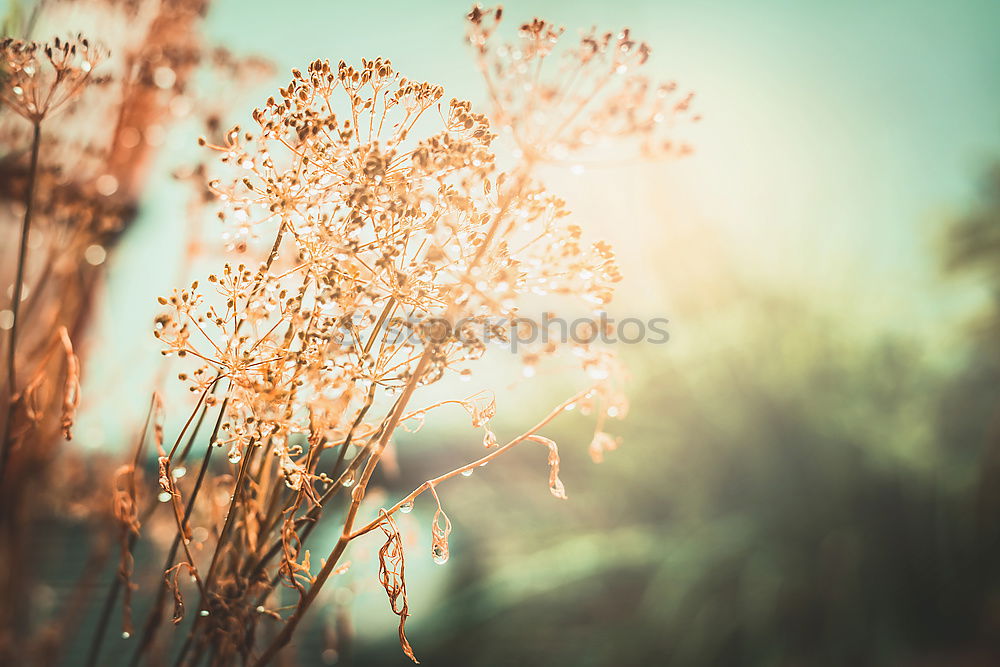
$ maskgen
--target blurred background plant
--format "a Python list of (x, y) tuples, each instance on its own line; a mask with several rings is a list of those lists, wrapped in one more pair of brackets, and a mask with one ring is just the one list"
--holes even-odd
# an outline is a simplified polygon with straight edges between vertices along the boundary
[[(190, 115), (211, 125), (214, 104), (194, 104), (197, 94), (190, 83), (202, 63), (225, 75), (234, 91), (258, 64), (236, 61), (224, 51), (205, 48), (197, 31), (205, 10), (204, 2), (94, 2), (65, 0), (26, 6), (12, 2), (6, 16), (0, 75), (3, 80), (0, 169), (0, 219), (4, 236), (0, 281), (7, 286), (0, 315), (4, 356), (0, 501), (2, 594), (7, 603), (0, 614), (0, 661), (11, 665), (22, 661), (54, 662), (93, 593), (89, 588), (108, 554), (112, 529), (109, 461), (60, 443), (70, 439), (80, 395), (80, 355), (99, 294), (104, 262), (135, 219), (150, 171), (169, 127)], [(86, 529), (87, 539), (78, 549), (86, 565), (78, 586), (55, 613), (36, 617), (38, 555), (57, 526), (64, 530)], [(76, 32), (66, 36), (67, 25), (101, 35), (95, 42)]]

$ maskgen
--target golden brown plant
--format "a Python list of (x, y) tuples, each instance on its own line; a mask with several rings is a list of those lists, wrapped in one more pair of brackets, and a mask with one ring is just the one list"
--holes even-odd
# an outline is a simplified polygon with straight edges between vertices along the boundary
[[(55, 0), (45, 3), (33, 28), (38, 33), (86, 15), (107, 24), (126, 21), (130, 30), (100, 36), (109, 51), (82, 37), (44, 41), (4, 39), (0, 45), (0, 224), (12, 242), (0, 248), (0, 283), (11, 286), (0, 308), (3, 362), (0, 368), (0, 590), (5, 600), (36, 600), (33, 527), (44, 519), (90, 523), (93, 549), (82, 594), (74, 591), (57, 617), (44, 624), (30, 614), (31, 605), (6, 605), (0, 613), (0, 664), (50, 664), (64, 647), (109, 550), (113, 514), (123, 529), (121, 571), (129, 591), (130, 548), (143, 521), (141, 479), (134, 463), (115, 474), (115, 494), (107, 497), (111, 475), (99, 458), (59, 444), (69, 437), (80, 395), (81, 362), (78, 355), (97, 295), (105, 259), (134, 218), (150, 164), (170, 124), (191, 106), (188, 84), (192, 72), (207, 55), (195, 29), (204, 12), (205, 0), (112, 2), (97, 0)], [(79, 503), (64, 481), (84, 474), (99, 475), (80, 485), (102, 490), (103, 502)]]
[[(19, 564), (25, 556), (25, 529), (34, 513), (24, 495), (32, 479), (40, 476), (33, 463), (48, 451), (48, 443), (60, 434), (69, 439), (79, 396), (79, 362), (65, 321), (51, 321), (45, 333), (20, 342), (17, 336), (28, 313), (23, 306), (29, 239), (36, 216), (36, 194), (40, 179), (39, 161), (43, 123), (75, 99), (91, 79), (91, 73), (102, 57), (100, 50), (81, 37), (65, 41), (58, 39), (46, 44), (9, 39), (0, 40), (0, 97), (4, 105), (28, 121), (31, 127), (30, 151), (21, 200), (23, 204), (16, 258), (10, 265), (13, 269), (10, 308), (0, 313), (3, 327), (9, 330), (4, 358), (3, 424), (0, 433), (0, 545), (0, 569), (4, 570), (0, 586), (7, 600), (24, 599), (28, 574)], [(0, 660), (13, 657), (13, 647), (28, 628), (28, 614), (9, 609), (0, 615)], [(19, 377), (17, 371), (21, 359), (29, 360), (28, 368)], [(45, 442), (33, 448), (29, 436)]]
[[(91, 72), (103, 57), (101, 48), (92, 46), (83, 36), (66, 41), (56, 38), (50, 43), (42, 44), (7, 38), (0, 42), (0, 69), (3, 79), (0, 95), (3, 104), (30, 122), (32, 129), (30, 157), (24, 196), (24, 204), (10, 309), (7, 313), (9, 333), (6, 352), (7, 407), (0, 450), (0, 481), (4, 473), (17, 434), (13, 423), (19, 406), (27, 417), (25, 427), (38, 422), (45, 413), (45, 400), (42, 395), (47, 377), (45, 366), (36, 369), (32, 378), (22, 386), (17, 382), (17, 334), (21, 324), (19, 315), (24, 294), (25, 269), (29, 239), (36, 203), (36, 187), (38, 179), (42, 123), (79, 95), (91, 78)], [(67, 385), (75, 383), (77, 366), (68, 335), (63, 326), (54, 339), (68, 350)], [(75, 408), (77, 390), (67, 386), (63, 403), (71, 409)], [(71, 414), (67, 413), (62, 420), (71, 424)], [(63, 429), (68, 439), (69, 426)]]
[[(564, 411), (576, 408), (599, 419), (590, 453), (597, 460), (618, 443), (604, 431), (605, 419), (625, 415), (621, 370), (610, 351), (588, 343), (570, 344), (588, 379), (586, 386), (520, 435), (500, 446), (488, 423), (497, 410), (490, 396), (456, 398), (413, 409), (423, 388), (452, 374), (467, 376), (492, 341), (508, 341), (528, 296), (580, 297), (590, 307), (606, 305), (620, 276), (608, 244), (586, 241), (564, 207), (536, 178), (537, 166), (596, 156), (608, 140), (635, 145), (630, 158), (685, 155), (690, 150), (669, 133), (688, 112), (690, 95), (677, 95), (673, 85), (655, 87), (634, 72), (646, 62), (650, 49), (624, 32), (583, 35), (578, 45), (560, 49), (561, 30), (539, 19), (521, 26), (514, 44), (493, 45), (501, 11), (474, 8), (469, 15), (469, 37), (494, 102), (491, 116), (474, 110), (468, 101), (446, 100), (441, 86), (405, 79), (387, 59), (363, 60), (359, 67), (316, 59), (254, 113), (255, 131), (234, 127), (219, 144), (209, 143), (233, 175), (213, 181), (233, 253), (247, 253), (256, 239), (267, 239), (271, 249), (259, 264), (227, 263), (217, 273), (159, 300), (166, 309), (155, 323), (164, 354), (194, 360), (193, 369), (179, 374), (199, 400), (184, 429), (159, 459), (162, 499), (172, 505), (177, 526), (158, 600), (139, 643), (135, 663), (154, 641), (166, 590), (175, 596), (175, 624), (186, 607), (177, 568), (183, 568), (199, 601), (177, 664), (193, 664), (207, 652), (214, 665), (270, 663), (290, 638), (354, 539), (380, 527), (388, 540), (379, 555), (380, 580), (400, 621), (400, 642), (407, 655), (416, 660), (403, 631), (408, 612), (401, 541), (392, 517), (429, 490), (438, 505), (431, 528), (433, 560), (447, 562), (450, 524), (437, 493), (440, 483), (484, 465), (527, 440), (548, 448), (549, 489), (556, 498), (565, 498), (556, 443), (538, 433)], [(448, 405), (462, 405), (483, 432), (486, 455), (424, 483), (389, 508), (368, 508), (364, 500), (397, 429)], [(314, 575), (307, 540), (324, 511), (342, 497), (345, 504), (338, 541)], [(174, 471), (187, 464), (195, 415), (217, 405), (217, 421), (195, 481), (178, 483)], [(231, 469), (220, 481), (229, 499), (221, 516), (205, 486), (214, 449), (224, 450)], [(525, 354), (529, 367), (561, 347), (550, 344)], [(497, 160), (498, 132), (514, 143), (509, 159)], [(291, 608), (280, 607), (279, 585), (295, 597)], [(190, 541), (195, 527), (209, 529), (195, 550)]]

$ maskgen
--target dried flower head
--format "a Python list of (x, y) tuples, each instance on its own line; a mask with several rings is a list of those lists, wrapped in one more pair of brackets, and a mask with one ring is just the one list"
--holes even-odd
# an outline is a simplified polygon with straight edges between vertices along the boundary
[[(637, 142), (645, 155), (678, 155), (687, 151), (663, 143), (657, 113), (679, 118), (688, 108), (630, 75), (650, 53), (627, 33), (586, 36), (552, 78), (542, 64), (555, 53), (562, 31), (538, 19), (521, 27), (519, 46), (493, 49), (490, 43), (501, 12), (474, 9), (470, 15), (470, 39), (483, 68), (501, 127), (518, 145), (511, 167), (501, 170), (494, 152), (494, 123), (465, 100), (446, 100), (441, 86), (405, 79), (387, 59), (364, 60), (357, 66), (316, 59), (253, 113), (254, 131), (233, 127), (220, 141), (200, 141), (220, 153), (225, 175), (211, 181), (232, 253), (251, 253), (263, 238), (262, 261), (228, 262), (216, 273), (160, 299), (165, 309), (154, 325), (165, 354), (194, 360), (195, 369), (181, 375), (206, 411), (217, 389), (224, 393), (210, 450), (224, 448), (232, 468), (220, 481), (226, 508), (207, 572), (189, 556), (203, 610), (192, 626), (190, 646), (225, 635), (225, 645), (213, 645), (219, 660), (253, 653), (254, 632), (241, 626), (238, 639), (230, 630), (235, 618), (252, 625), (280, 580), (300, 596), (288, 615), (265, 613), (285, 624), (253, 664), (266, 665), (289, 639), (352, 540), (380, 527), (388, 539), (380, 554), (380, 578), (400, 623), (400, 645), (413, 658), (403, 630), (407, 609), (401, 542), (391, 515), (411, 509), (416, 498), (429, 490), (438, 504), (431, 526), (433, 561), (447, 562), (451, 527), (436, 488), (532, 440), (548, 448), (549, 493), (565, 499), (556, 443), (538, 432), (569, 409), (596, 416), (595, 438), (601, 453), (612, 448), (604, 435), (605, 419), (624, 416), (623, 372), (612, 354), (590, 340), (567, 345), (587, 384), (522, 434), (501, 445), (489, 424), (498, 409), (490, 392), (408, 408), (421, 388), (449, 376), (467, 378), (492, 341), (509, 341), (518, 335), (514, 323), (529, 298), (577, 298), (588, 308), (607, 305), (621, 277), (609, 244), (585, 239), (584, 229), (570, 223), (565, 204), (534, 177), (537, 164), (571, 158), (606, 139)], [(398, 428), (417, 430), (431, 412), (453, 404), (466, 409), (487, 450), (479, 459), (427, 481), (369, 522), (357, 528), (369, 487)], [(339, 540), (314, 575), (305, 542), (331, 499), (342, 492), (348, 504)], [(524, 360), (529, 369), (564, 347), (553, 342), (529, 347)], [(178, 539), (188, 537), (187, 517), (176, 511)], [(166, 479), (173, 506), (181, 507), (178, 485)], [(167, 476), (181, 440), (179, 436), (163, 470)]]
[(32, 123), (38, 123), (44, 118), (54, 113), (75, 98), (92, 78), (92, 72), (106, 55), (103, 49), (79, 35), (65, 40), (57, 37), (49, 43), (43, 43), (6, 38), (0, 42), (0, 95), (4, 104)]
[(624, 146), (633, 145), (637, 155), (624, 155), (625, 160), (635, 157), (657, 158), (682, 156), (691, 152), (691, 146), (677, 137), (678, 127), (685, 121), (699, 121), (699, 116), (691, 113), (692, 92), (681, 92), (675, 82), (655, 84), (639, 72), (648, 60), (652, 49), (644, 42), (636, 41), (628, 28), (615, 32), (585, 31), (575, 44), (565, 45), (564, 28), (537, 18), (518, 27), (516, 41), (495, 45), (503, 11), (475, 6), (468, 15), (468, 41), (473, 46), (494, 106), (493, 120), (512, 135), (519, 149), (539, 160), (562, 161), (572, 158), (578, 162), (604, 144), (613, 143), (615, 155), (622, 161)]

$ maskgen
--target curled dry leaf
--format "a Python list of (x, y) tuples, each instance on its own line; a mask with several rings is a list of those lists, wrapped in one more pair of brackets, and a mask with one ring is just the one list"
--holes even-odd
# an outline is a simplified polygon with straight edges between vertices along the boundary
[(165, 452), (163, 449), (165, 412), (162, 398), (158, 392), (154, 392), (153, 397), (153, 420), (152, 418), (154, 443), (158, 451), (162, 456)]
[(490, 396), (488, 401), (483, 397), (473, 398), (462, 403), (462, 405), (469, 413), (472, 419), (472, 427), (477, 428), (485, 426), (496, 414), (496, 406), (495, 397)]
[(310, 550), (304, 550), (302, 562), (297, 560), (302, 549), (301, 539), (294, 529), (294, 521), (286, 518), (283, 524), (282, 539), (282, 560), (278, 571), (287, 586), (297, 590), (300, 595), (305, 595), (305, 587), (313, 582), (313, 577), (311, 573)]
[(419, 664), (405, 635), (405, 622), (408, 615), (408, 603), (406, 590), (404, 557), (401, 537), (393, 519), (385, 511), (381, 510), (382, 521), (379, 525), (386, 536), (386, 541), (379, 551), (379, 581), (387, 593), (392, 611), (400, 618), (398, 629), (400, 644), (403, 651), (413, 662)]
[(123, 633), (132, 634), (133, 630), (131, 618), (131, 594), (133, 587), (131, 580), (134, 562), (131, 550), (131, 540), (140, 530), (136, 498), (135, 465), (130, 463), (117, 468), (114, 476), (113, 513), (119, 524), (119, 534), (120, 556), (118, 574), (123, 584)]
[(432, 557), (435, 563), (439, 564), (443, 564), (447, 562), (450, 556), (448, 540), (451, 530), (451, 524), (449, 519), (443, 510), (439, 499), (436, 492), (432, 486), (431, 490), (437, 503), (437, 508), (432, 520), (432, 543), (431, 547)]
[(553, 496), (560, 499), (567, 499), (564, 485), (559, 477), (559, 473), (560, 459), (557, 446), (555, 442), (547, 437), (536, 435), (529, 435), (528, 439), (543, 445), (547, 447), (549, 451), (548, 458), (549, 472), (549, 489)]
[(294, 462), (286, 450), (280, 453), (279, 464), (286, 486), (291, 489), (297, 491), (301, 489), (303, 480), (304, 472), (303, 468)]
[(168, 494), (172, 496), (174, 492), (172, 479), (169, 472), (170, 464), (170, 459), (166, 456), (160, 456), (158, 459), (158, 467), (159, 471), (158, 478), (158, 483), (162, 493)]
[(589, 453), (592, 459), (595, 463), (599, 463), (603, 462), (605, 452), (616, 450), (619, 444), (618, 439), (603, 431), (596, 431), (589, 447)]
[(140, 525), (138, 519), (134, 478), (135, 470), (133, 464), (126, 464), (116, 470), (114, 476), (113, 511), (117, 520), (131, 532), (138, 532)]
[(405, 431), (411, 433), (417, 433), (422, 429), (426, 421), (426, 413), (422, 411), (413, 414), (405, 421), (401, 422), (400, 427)]
[(166, 584), (172, 595), (174, 602), (172, 621), (175, 625), (180, 623), (183, 619), (185, 614), (185, 608), (183, 596), (181, 592), (178, 577), (181, 569), (184, 568), (193, 576), (194, 570), (190, 563), (183, 561), (165, 571), (164, 576)]
[(80, 399), (80, 364), (79, 359), (75, 353), (67, 331), (65, 327), (59, 327), (59, 334), (66, 357), (67, 369), (63, 392), (61, 420), (61, 427), (64, 437), (69, 441), (72, 437), (71, 431)]

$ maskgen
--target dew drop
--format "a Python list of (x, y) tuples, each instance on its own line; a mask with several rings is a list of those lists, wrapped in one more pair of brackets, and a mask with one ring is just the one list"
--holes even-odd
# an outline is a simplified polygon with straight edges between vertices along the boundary
[(174, 468), (171, 472), (171, 474), (174, 479), (179, 479), (185, 476), (187, 472), (186, 467), (182, 466), (178, 466), (180, 467)]
[(103, 174), (96, 179), (95, 184), (95, 188), (100, 195), (105, 196), (110, 196), (116, 193), (120, 187), (117, 178), (110, 174)]
[(229, 451), (228, 455), (228, 459), (230, 463), (234, 464), (239, 463), (242, 457), (242, 453), (235, 447)]
[(200, 611), (199, 614), (202, 617), (206, 617), (210, 615), (210, 611), (204, 609)]
[(439, 549), (435, 549), (432, 556), (434, 562), (438, 565), (443, 565), (447, 563), (449, 559), (449, 554), (444, 552)]
[(172, 495), (168, 492), (164, 491), (159, 494), (158, 497), (159, 502), (164, 503), (171, 501)]
[(470, 477), (473, 473), (473, 469), (470, 468), (462, 471), (461, 474), (464, 477)]
[(600, 380), (607, 379), (609, 375), (608, 371), (604, 368), (597, 366), (593, 366), (586, 371), (588, 375), (591, 379)]
[(414, 505), (412, 501), (401, 504), (399, 510), (400, 512), (406, 514), (410, 513), (413, 509)]
[(121, 635), (122, 639), (128, 639), (132, 636), (131, 635), (128, 631), (124, 631)]
[(342, 487), (348, 488), (352, 487), (355, 483), (355, 479), (353, 473), (346, 476), (341, 483)]

